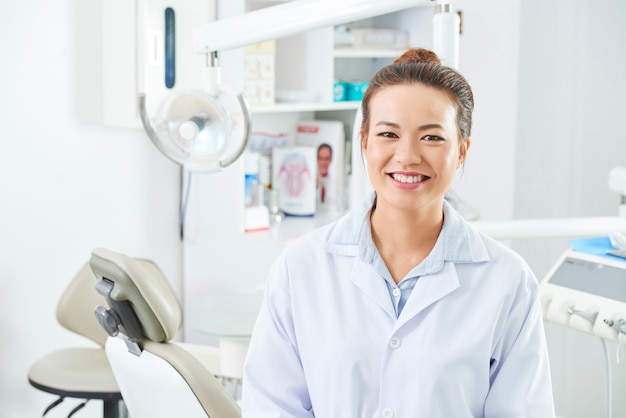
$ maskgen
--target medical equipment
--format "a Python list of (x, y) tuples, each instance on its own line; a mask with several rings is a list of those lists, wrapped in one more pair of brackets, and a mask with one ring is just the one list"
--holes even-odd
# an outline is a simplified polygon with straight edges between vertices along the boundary
[[(202, 171), (207, 172), (218, 171), (233, 163), (245, 151), (250, 133), (250, 110), (246, 100), (242, 93), (236, 94), (220, 84), (220, 70), (217, 64), (217, 54), (211, 54), (205, 82), (204, 90), (192, 90), (174, 93), (161, 104), (153, 125), (146, 112), (146, 93), (139, 94), (139, 104), (141, 121), (150, 139), (164, 155), (191, 171)], [(234, 148), (230, 143), (235, 143)]]
[(612, 377), (607, 340), (618, 341), (616, 350), (617, 364), (620, 364), (620, 354), (626, 334), (626, 261), (610, 255), (597, 255), (568, 249), (560, 258), (540, 284), (540, 293), (544, 320), (601, 338), (604, 350), (606, 374), (606, 384), (605, 417), (612, 417)]
[[(616, 244), (621, 246), (626, 226), (626, 169), (617, 166), (609, 172), (608, 188), (621, 194), (619, 217), (609, 218), (585, 218), (556, 220), (560, 228), (550, 227), (549, 222), (542, 225), (547, 228), (542, 235), (538, 229), (533, 230), (535, 237), (554, 237), (569, 229), (571, 234), (578, 232), (577, 236), (588, 236), (609, 235), (611, 238), (595, 238), (570, 241), (575, 247), (565, 251), (540, 284), (540, 295), (544, 320), (599, 337), (602, 342), (605, 356), (606, 384), (605, 417), (612, 417), (612, 376), (607, 341), (614, 341), (618, 342), (616, 352), (617, 364), (620, 364), (622, 347), (626, 334), (626, 260), (611, 254)], [(528, 219), (526, 227), (540, 225)]]
[(44, 411), (43, 416), (70, 398), (76, 399), (78, 403), (70, 412), (70, 416), (82, 409), (90, 400), (103, 401), (102, 418), (116, 418), (127, 416), (120, 391), (112, 370), (108, 363), (104, 347), (107, 336), (99, 326), (91, 314), (94, 306), (105, 300), (93, 290), (95, 277), (88, 264), (85, 264), (69, 283), (58, 302), (56, 314), (58, 322), (65, 328), (95, 343), (95, 347), (68, 347), (55, 350), (47, 354), (35, 362), (28, 371), (28, 381), (34, 388), (59, 396)]
[(613, 341), (623, 342), (626, 332), (626, 318), (626, 261), (615, 257), (590, 254), (568, 249), (560, 258), (540, 284), (543, 313), (546, 320), (583, 332)]
[(107, 302), (96, 308), (95, 314), (100, 324), (109, 336), (106, 341), (106, 353), (130, 414), (135, 417), (171, 417), (206, 418), (211, 417), (240, 418), (240, 410), (234, 399), (215, 376), (219, 365), (219, 354), (214, 347), (175, 343), (172, 341), (180, 329), (182, 322), (182, 310), (174, 292), (156, 264), (149, 260), (136, 258), (105, 249), (100, 248), (93, 250), (89, 263), (95, 277), (92, 283)]
[[(277, 39), (323, 26), (332, 26), (385, 14), (425, 4), (437, 4), (437, 11), (433, 17), (434, 51), (445, 61), (456, 68), (458, 60), (458, 42), (460, 23), (458, 15), (452, 12), (450, 0), (389, 0), (385, 1), (367, 0), (296, 0), (230, 18), (217, 20), (198, 27), (195, 33), (196, 49), (199, 53), (209, 53), (273, 39)], [(282, 22), (278, 26), (271, 22)]]

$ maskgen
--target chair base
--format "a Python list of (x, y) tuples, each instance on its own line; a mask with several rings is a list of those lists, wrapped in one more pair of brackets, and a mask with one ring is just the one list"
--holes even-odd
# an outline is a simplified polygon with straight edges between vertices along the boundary
[(62, 390), (42, 385), (28, 378), (30, 384), (35, 388), (45, 392), (57, 395), (61, 398), (70, 398), (92, 400), (103, 400), (103, 418), (124, 418), (126, 415), (126, 409), (120, 392), (98, 392), (70, 391)]

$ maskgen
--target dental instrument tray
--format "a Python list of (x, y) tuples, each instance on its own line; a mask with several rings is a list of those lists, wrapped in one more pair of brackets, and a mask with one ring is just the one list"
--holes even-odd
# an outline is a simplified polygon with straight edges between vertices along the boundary
[(626, 333), (626, 261), (616, 257), (591, 254), (568, 249), (552, 268), (540, 284), (540, 293), (544, 320), (552, 322), (609, 340), (621, 341)]

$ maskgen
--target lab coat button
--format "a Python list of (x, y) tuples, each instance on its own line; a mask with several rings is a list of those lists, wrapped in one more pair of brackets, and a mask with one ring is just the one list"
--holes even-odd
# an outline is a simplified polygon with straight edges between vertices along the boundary
[(382, 417), (385, 418), (393, 418), (394, 416), (394, 412), (393, 410), (389, 408), (385, 408), (382, 412)]
[(390, 339), (389, 343), (389, 347), (393, 349), (400, 347), (401, 343), (401, 341), (399, 338), (395, 337), (394, 337)]
[(393, 296), (397, 297), (400, 296), (401, 292), (400, 292), (399, 288), (394, 288), (392, 292)]

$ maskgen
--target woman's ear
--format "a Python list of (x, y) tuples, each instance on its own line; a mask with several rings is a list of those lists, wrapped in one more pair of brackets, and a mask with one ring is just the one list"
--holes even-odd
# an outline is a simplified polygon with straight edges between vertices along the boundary
[(461, 167), (464, 163), (466, 159), (467, 153), (470, 147), (471, 143), (470, 138), (466, 138), (461, 141), (459, 151), (459, 158), (457, 168)]
[(367, 148), (367, 138), (366, 133), (364, 129), (361, 129), (360, 132), (361, 145), (362, 151), (365, 151)]

